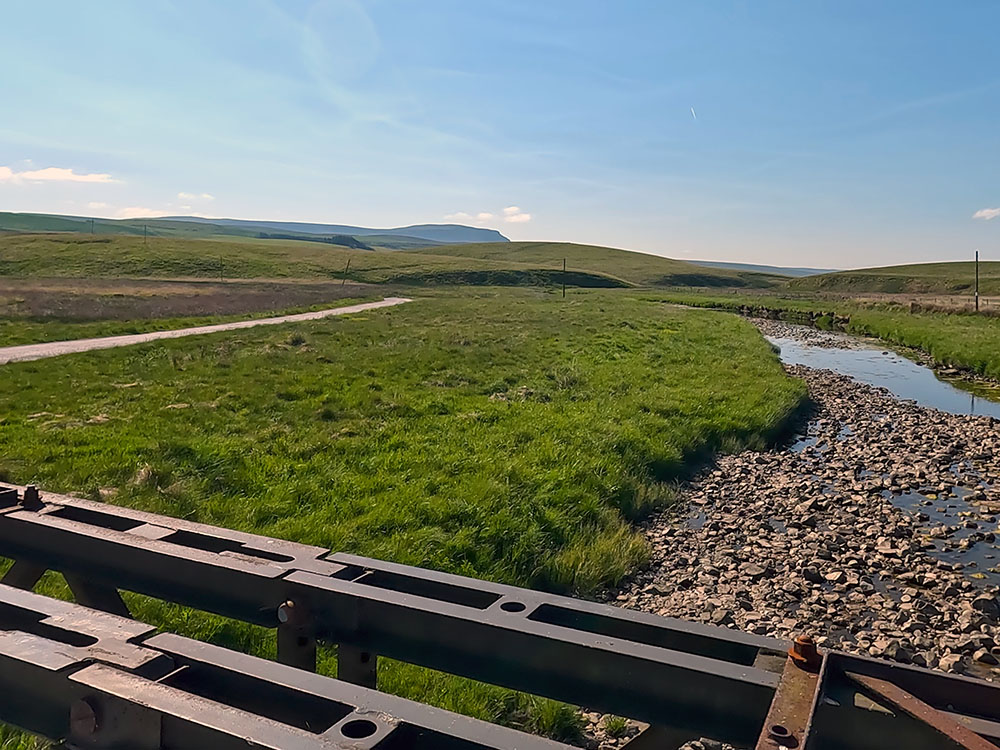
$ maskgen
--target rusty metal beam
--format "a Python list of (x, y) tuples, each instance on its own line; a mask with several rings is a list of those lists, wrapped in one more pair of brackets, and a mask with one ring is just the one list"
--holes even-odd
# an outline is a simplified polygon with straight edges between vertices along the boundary
[(996, 750), (996, 746), (945, 714), (937, 710), (890, 682), (870, 676), (847, 672), (846, 676), (871, 695), (884, 702), (892, 709), (900, 711), (926, 725), (938, 733), (943, 749), (946, 745), (967, 750)]
[(569, 750), (568, 746), (280, 664), (170, 634), (155, 634), (154, 628), (135, 621), (0, 585), (0, 720), (79, 748), (145, 750), (267, 748), (274, 750), (358, 750), (362, 748), (430, 750)]
[[(754, 741), (779, 677), (753, 665), (763, 651), (784, 651), (784, 642), (506, 586), (348, 555), (332, 555), (324, 549), (232, 531), (45, 492), (36, 511), (17, 506), (0, 511), (0, 551), (12, 558), (40, 563), (106, 588), (129, 590), (260, 625), (279, 627), (279, 609), (289, 602), (307, 613), (305, 632), (342, 647), (345, 654), (358, 656), (345, 663), (345, 678), (373, 685), (376, 654), (665, 726), (740, 742)], [(300, 634), (281, 635), (280, 660), (308, 668), (312, 660), (295, 646)]]
[(823, 660), (810, 637), (801, 635), (796, 640), (786, 660), (781, 679), (764, 722), (764, 726), (756, 746), (756, 750), (779, 750), (783, 748), (797, 748), (806, 744), (809, 735), (811, 722), (821, 693)]
[[(644, 721), (654, 728), (645, 740), (701, 736), (768, 749), (793, 742), (802, 750), (877, 750), (889, 745), (924, 750), (940, 748), (940, 732), (907, 714), (856, 701), (858, 685), (848, 674), (888, 682), (929, 707), (937, 719), (962, 726), (987, 742), (1000, 739), (1000, 685), (828, 651), (820, 674), (803, 668), (802, 651), (785, 642), (463, 577), (399, 565), (73, 498), (0, 485), (0, 555), (17, 560), (22, 572), (46, 568), (63, 572), (83, 599), (124, 614), (108, 591), (129, 590), (278, 630), (280, 673), (254, 673), (265, 695), (276, 679), (310, 680), (317, 640), (338, 644), (341, 677), (359, 687), (375, 685), (379, 655)], [(192, 655), (206, 653), (193, 641), (172, 652), (166, 635), (138, 639), (176, 665), (176, 673), (147, 690), (149, 702), (163, 698), (162, 686), (177, 688), (195, 677), (212, 685), (213, 668)], [(162, 710), (150, 721), (167, 735), (177, 718)], [(93, 707), (77, 706), (76, 722), (83, 729), (95, 722)], [(20, 648), (36, 648), (36, 641), (15, 639)], [(0, 653), (13, 642), (0, 631)], [(239, 693), (232, 685), (211, 699)], [(114, 675), (115, 686), (133, 683)], [(32, 705), (18, 705), (29, 716)], [(225, 651), (225, 661), (239, 656)]]

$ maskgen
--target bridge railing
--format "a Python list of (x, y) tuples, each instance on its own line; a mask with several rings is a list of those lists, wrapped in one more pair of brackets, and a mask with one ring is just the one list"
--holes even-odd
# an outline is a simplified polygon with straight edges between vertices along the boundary
[[(15, 561), (3, 578), (0, 614), (3, 658), (21, 666), (0, 669), (0, 683), (31, 666), (35, 646), (61, 653), (58, 644), (87, 649), (51, 675), (47, 683), (69, 682), (51, 694), (73, 698), (53, 705), (0, 698), (0, 719), (52, 737), (65, 737), (53, 732), (99, 724), (84, 746), (116, 747), (107, 718), (98, 721), (93, 703), (112, 699), (129, 717), (156, 697), (163, 747), (176, 747), (162, 739), (180, 720), (188, 731), (223, 731), (207, 720), (213, 712), (180, 715), (181, 707), (215, 701), (237, 712), (229, 726), (266, 747), (318, 747), (331, 745), (266, 744), (265, 733), (313, 724), (310, 706), (323, 706), (320, 737), (326, 743), (344, 740), (341, 731), (361, 714), (384, 716), (360, 747), (423, 747), (415, 737), (436, 737), (437, 747), (553, 747), (558, 745), (376, 692), (379, 655), (647, 722), (654, 728), (633, 741), (635, 747), (674, 747), (687, 739), (710, 737), (744, 747), (882, 748), (890, 736), (899, 748), (990, 747), (1000, 736), (1000, 689), (991, 683), (836, 653), (818, 654), (806, 639), (796, 644), (574, 599), (366, 558), (11, 485), (0, 485), (0, 555)], [(130, 619), (122, 589), (275, 629), (279, 665), (169, 634), (158, 634)], [(101, 657), (103, 649), (71, 639), (114, 638), (90, 632), (83, 612), (143, 652), (142, 664)], [(18, 591), (32, 589), (47, 569), (63, 574), (80, 608)], [(338, 679), (314, 676), (317, 640), (338, 645)], [(73, 608), (68, 620), (22, 615), (56, 606)], [(148, 728), (148, 722), (125, 719), (122, 732)], [(47, 627), (72, 622), (61, 641)], [(31, 596), (27, 608), (16, 597)]]

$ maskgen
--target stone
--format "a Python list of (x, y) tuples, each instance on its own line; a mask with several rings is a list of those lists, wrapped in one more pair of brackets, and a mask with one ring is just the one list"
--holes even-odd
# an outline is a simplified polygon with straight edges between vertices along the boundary
[(988, 665), (996, 665), (999, 663), (996, 657), (986, 648), (980, 648), (973, 653), (972, 658), (975, 662)]
[(942, 657), (938, 663), (938, 668), (944, 671), (959, 673), (964, 673), (966, 670), (966, 658), (959, 654), (949, 654)]
[(717, 609), (712, 612), (710, 619), (713, 624), (718, 625), (726, 625), (734, 622), (731, 611), (724, 609)]
[(972, 608), (979, 612), (992, 621), (996, 621), (1000, 616), (1000, 606), (995, 597), (984, 594), (975, 598), (971, 604)]

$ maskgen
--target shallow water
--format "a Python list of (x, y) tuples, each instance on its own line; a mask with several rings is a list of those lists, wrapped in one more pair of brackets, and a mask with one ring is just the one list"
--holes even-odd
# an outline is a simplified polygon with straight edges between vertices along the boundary
[(956, 414), (988, 415), (1000, 420), (1000, 402), (961, 389), (937, 377), (933, 371), (893, 352), (878, 348), (858, 339), (844, 336), (844, 347), (820, 347), (789, 338), (767, 337), (771, 342), (780, 348), (780, 356), (783, 362), (839, 372), (871, 385), (884, 387), (901, 399), (913, 400), (921, 405)]
[(981, 541), (966, 549), (956, 548), (954, 544), (978, 532), (994, 531), (995, 523), (977, 522), (976, 528), (970, 529), (964, 526), (967, 516), (973, 507), (963, 501), (969, 490), (957, 486), (954, 491), (958, 497), (939, 497), (934, 494), (934, 499), (917, 492), (894, 493), (884, 492), (883, 496), (891, 500), (896, 506), (905, 510), (919, 510), (931, 518), (926, 528), (940, 526), (959, 527), (945, 540), (933, 539), (934, 548), (928, 551), (934, 558), (963, 565), (966, 574), (985, 584), (1000, 585), (1000, 548), (995, 542)]
[[(768, 340), (780, 348), (782, 362), (838, 372), (868, 384), (885, 388), (899, 398), (912, 400), (921, 405), (956, 414), (986, 415), (1000, 419), (1000, 403), (960, 389), (936, 376), (933, 370), (863, 340), (841, 334), (832, 334), (843, 343), (843, 347), (812, 345), (796, 339), (768, 336)], [(976, 529), (966, 529), (964, 524), (974, 507), (963, 501), (969, 490), (960, 486), (954, 488), (955, 497), (922, 494), (918, 492), (892, 493), (887, 491), (882, 494), (901, 509), (928, 514), (930, 520), (924, 528), (943, 525), (957, 527), (947, 540), (934, 540), (934, 546), (927, 551), (935, 558), (953, 564), (961, 564), (967, 574), (984, 584), (1000, 584), (1000, 542), (980, 541), (968, 549), (956, 548), (956, 543), (976, 533), (995, 529), (995, 523), (980, 523)], [(789, 447), (797, 452), (818, 444), (818, 438), (806, 431)], [(842, 441), (851, 435), (849, 428), (844, 427), (836, 438)]]

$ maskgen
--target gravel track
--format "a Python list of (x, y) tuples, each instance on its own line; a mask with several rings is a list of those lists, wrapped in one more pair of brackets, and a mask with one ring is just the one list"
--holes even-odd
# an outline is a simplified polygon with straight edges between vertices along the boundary
[(160, 340), (249, 328), (259, 326), (317, 320), (329, 317), (355, 313), (398, 305), (413, 301), (407, 298), (390, 297), (382, 300), (311, 312), (181, 329), (135, 334), (6, 347), (0, 348), (0, 364), (34, 360), (88, 351), (126, 346)]

